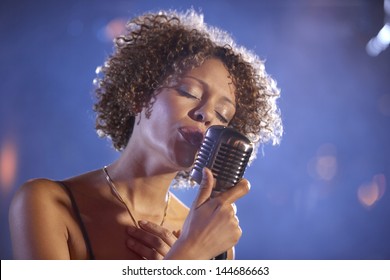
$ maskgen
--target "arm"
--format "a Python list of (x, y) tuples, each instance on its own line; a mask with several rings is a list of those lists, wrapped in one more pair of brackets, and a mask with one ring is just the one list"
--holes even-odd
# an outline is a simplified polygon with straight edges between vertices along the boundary
[(237, 243), (241, 235), (241, 230), (238, 224), (238, 220), (231, 204), (249, 191), (249, 181), (243, 180), (230, 190), (211, 199), (210, 197), (213, 184), (213, 178), (211, 172), (207, 169), (205, 179), (201, 184), (197, 199), (195, 201), (185, 222), (182, 232), (178, 238), (166, 229), (153, 223), (140, 224), (141, 230), (133, 227), (129, 232), (130, 237), (127, 243), (129, 248), (139, 255), (148, 259), (210, 259), (225, 251), (228, 251), (227, 259), (234, 259), (234, 250), (233, 246)]
[(15, 259), (70, 259), (69, 247), (67, 242), (68, 234), (65, 224), (62, 218), (64, 209), (60, 202), (59, 195), (59, 189), (56, 183), (43, 179), (29, 181), (22, 186), (15, 195), (10, 207), (9, 216), (10, 230), (14, 256)]
[(242, 234), (241, 229), (238, 224), (238, 220), (235, 214), (235, 209), (231, 206), (236, 200), (248, 193), (250, 186), (249, 182), (243, 178), (236, 186), (212, 198), (211, 196), (214, 180), (211, 171), (205, 168), (203, 172), (203, 177), (198, 195), (184, 224), (182, 232), (179, 238), (165, 257), (165, 259), (210, 259), (234, 246), (238, 241)]
[[(178, 237), (167, 229), (154, 223), (145, 221), (139, 224), (141, 229), (134, 227), (129, 227), (128, 230), (129, 238), (126, 243), (129, 249), (143, 258), (148, 259), (162, 259), (166, 256), (173, 245), (176, 241)], [(234, 247), (227, 250), (227, 260), (232, 260), (235, 258), (234, 253)]]

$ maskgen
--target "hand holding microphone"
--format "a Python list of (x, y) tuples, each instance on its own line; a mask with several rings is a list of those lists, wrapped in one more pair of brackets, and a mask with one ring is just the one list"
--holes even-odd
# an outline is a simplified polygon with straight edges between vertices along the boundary
[(191, 173), (192, 178), (200, 184), (198, 195), (193, 204), (183, 227), (182, 233), (166, 257), (168, 259), (221, 259), (226, 259), (226, 251), (237, 243), (242, 233), (232, 205), (236, 200), (243, 196), (249, 191), (250, 185), (246, 179), (241, 179), (252, 151), (252, 145), (246, 137), (232, 129), (221, 126), (212, 126), (207, 131), (196, 160), (194, 168)]
[[(211, 195), (213, 197), (231, 188), (237, 184), (243, 175), (254, 147), (248, 138), (234, 129), (221, 126), (211, 126), (207, 131), (204, 139), (196, 159), (194, 167), (191, 172), (191, 177), (198, 183), (200, 183), (202, 179), (202, 171), (204, 167), (211, 169), (216, 180), (215, 186)], [(227, 259), (227, 251), (213, 258), (216, 259)], [(236, 214), (236, 206), (233, 201), (232, 206)]]
[(165, 257), (165, 259), (203, 259), (201, 260), (211, 259), (231, 248), (236, 244), (241, 236), (242, 232), (238, 224), (238, 221), (231, 204), (248, 192), (250, 187), (248, 181), (244, 179), (240, 181), (237, 185), (215, 197), (211, 198), (211, 194), (215, 183), (212, 173), (209, 169), (205, 168), (203, 173), (203, 177), (198, 194), (192, 205), (179, 237)]

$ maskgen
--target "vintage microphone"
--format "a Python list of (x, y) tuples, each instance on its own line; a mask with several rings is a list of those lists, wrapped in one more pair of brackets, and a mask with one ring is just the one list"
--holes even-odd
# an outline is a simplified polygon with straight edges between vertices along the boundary
[[(249, 139), (244, 135), (232, 128), (218, 125), (215, 125), (208, 128), (195, 161), (194, 166), (190, 173), (191, 178), (199, 184), (202, 179), (202, 170), (205, 166), (212, 171), (213, 175), (216, 180), (216, 184), (212, 195), (216, 195), (218, 192), (222, 192), (236, 185), (241, 178), (242, 178), (253, 150), (253, 145)], [(213, 259), (227, 259), (227, 252), (224, 252)]]

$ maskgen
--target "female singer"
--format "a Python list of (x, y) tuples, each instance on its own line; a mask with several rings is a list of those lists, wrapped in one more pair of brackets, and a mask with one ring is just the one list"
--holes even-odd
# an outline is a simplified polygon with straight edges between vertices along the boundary
[(203, 21), (203, 16), (192, 9), (184, 13), (169, 11), (145, 14), (131, 20), (127, 26), (127, 33), (115, 40), (115, 51), (100, 69), (100, 74), (96, 81), (96, 127), (98, 134), (109, 138), (121, 155), (116, 161), (97, 170), (59, 181), (44, 179), (34, 179), (25, 183), (15, 195), (10, 210), (10, 228), (15, 259), (210, 259), (228, 250), (227, 259), (234, 258), (233, 248), (242, 234), (236, 215), (234, 202), (249, 191), (249, 182), (244, 178), (233, 188), (215, 197), (210, 197), (214, 182), (212, 173), (205, 167), (197, 196), (190, 209), (168, 190), (173, 186), (181, 186), (191, 184), (188, 174), (207, 128), (213, 125), (230, 126), (247, 135), (257, 148), (259, 144), (269, 141), (278, 142), (282, 132), (280, 116), (276, 103), (279, 93), (275, 83), (265, 71), (263, 62), (252, 52), (237, 45), (225, 31), (206, 25)]

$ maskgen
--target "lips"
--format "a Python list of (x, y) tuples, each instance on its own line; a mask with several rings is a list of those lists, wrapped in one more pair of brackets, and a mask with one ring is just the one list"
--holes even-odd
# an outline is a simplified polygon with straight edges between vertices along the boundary
[(201, 146), (203, 139), (203, 134), (201, 130), (195, 127), (183, 127), (179, 128), (180, 135), (182, 135), (186, 142), (198, 148)]

